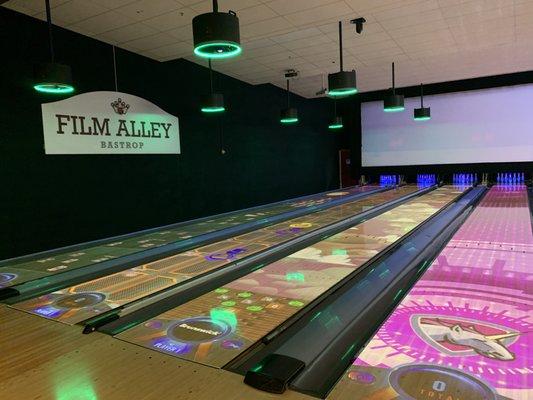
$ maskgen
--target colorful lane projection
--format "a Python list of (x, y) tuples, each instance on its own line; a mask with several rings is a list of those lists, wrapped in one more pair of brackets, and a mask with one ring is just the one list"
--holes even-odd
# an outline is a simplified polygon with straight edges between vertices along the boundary
[(533, 239), (526, 187), (493, 187), (442, 252), (361, 353), (334, 390), (332, 398), (341, 399), (390, 400), (394, 399), (493, 400), (533, 400), (533, 271)]
[(316, 206), (359, 193), (375, 190), (376, 186), (349, 187), (341, 190), (318, 194), (314, 196), (291, 200), (277, 204), (265, 205), (264, 207), (253, 210), (243, 210), (201, 221), (186, 223), (176, 227), (169, 227), (147, 233), (140, 233), (134, 236), (120, 240), (113, 239), (101, 244), (91, 246), (73, 251), (67, 251), (22, 262), (16, 260), (0, 267), (0, 288), (16, 285), (28, 281), (103, 262), (172, 243), (191, 241), (196, 236), (203, 235), (242, 224), (260, 220), (297, 209)]
[(166, 312), (116, 336), (121, 339), (175, 356), (216, 367), (223, 366), (300, 310), (325, 291), (355, 271), (367, 261), (403, 237), (460, 195), (463, 190), (450, 187), (443, 187), (409, 201), (389, 211), (295, 253), (200, 297)]
[(334, 223), (418, 190), (417, 186), (405, 186), (399, 188), (371, 195), (365, 198), (269, 226), (258, 230), (198, 248), (74, 286), (19, 303), (13, 307), (70, 324), (77, 323), (100, 314), (226, 265), (231, 262), (257, 253), (330, 224)]

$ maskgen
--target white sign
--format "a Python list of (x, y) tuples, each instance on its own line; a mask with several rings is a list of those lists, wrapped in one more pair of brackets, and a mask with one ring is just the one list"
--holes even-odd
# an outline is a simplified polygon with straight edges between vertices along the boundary
[(99, 91), (80, 94), (61, 101), (42, 104), (42, 110), (45, 150), (45, 154), (180, 154), (179, 127), (178, 118), (164, 111), (152, 103), (139, 97), (125, 93), (106, 91)]

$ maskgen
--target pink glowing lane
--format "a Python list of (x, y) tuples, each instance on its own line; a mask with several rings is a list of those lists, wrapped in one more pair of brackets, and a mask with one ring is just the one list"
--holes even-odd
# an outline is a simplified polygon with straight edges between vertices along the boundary
[(392, 369), (412, 364), (437, 364), (487, 382), (499, 395), (509, 399), (522, 400), (533, 398), (533, 340), (533, 293), (531, 286), (533, 279), (533, 237), (526, 187), (496, 187), (492, 188), (445, 248), (361, 353), (348, 373), (355, 374), (358, 368), (374, 368), (389, 373)]

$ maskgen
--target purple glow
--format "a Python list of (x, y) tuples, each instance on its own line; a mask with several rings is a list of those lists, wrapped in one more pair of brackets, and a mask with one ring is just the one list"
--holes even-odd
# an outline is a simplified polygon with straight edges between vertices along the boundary
[(401, 367), (409, 359), (413, 363), (441, 364), (458, 371), (463, 371), (487, 382), (503, 396), (515, 391), (523, 392), (525, 398), (533, 394), (533, 375), (526, 372), (532, 365), (531, 338), (533, 330), (533, 296), (530, 290), (533, 259), (533, 239), (526, 186), (515, 188), (494, 186), (429, 268), (361, 353), (355, 363), (356, 368), (377, 367), (389, 370)]

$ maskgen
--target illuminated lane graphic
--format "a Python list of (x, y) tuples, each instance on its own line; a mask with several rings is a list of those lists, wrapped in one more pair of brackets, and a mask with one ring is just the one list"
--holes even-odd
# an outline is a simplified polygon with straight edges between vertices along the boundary
[[(414, 192), (419, 189), (415, 186), (407, 186), (372, 195), (366, 198), (353, 201), (345, 204), (273, 225), (248, 233), (198, 248), (87, 282), (19, 303), (13, 307), (26, 311), (32, 312), (41, 316), (71, 324), (77, 323), (195, 277), (221, 267), (229, 263), (267, 249), (322, 227), (360, 213), (365, 210)], [(89, 293), (101, 293), (100, 301), (78, 307), (79, 303), (74, 303), (72, 299), (79, 299)], [(60, 304), (73, 304), (70, 308)]]
[[(375, 190), (376, 186), (344, 188), (342, 192), (329, 192), (302, 199), (296, 199), (262, 207), (254, 210), (245, 210), (232, 213), (228, 215), (215, 216), (210, 219), (197, 222), (192, 221), (174, 228), (163, 229), (153, 232), (143, 233), (121, 240), (110, 240), (103, 244), (91, 246), (74, 251), (69, 251), (24, 262), (16, 260), (0, 267), (0, 288), (20, 284), (24, 282), (99, 263), (169, 244), (186, 241), (195, 237), (246, 223), (260, 220), (297, 209), (321, 205), (344, 197)], [(15, 275), (15, 278), (7, 279), (1, 275)]]
[[(164, 313), (116, 336), (121, 339), (182, 358), (217, 367), (222, 367), (334, 285), (356, 270), (367, 261), (397, 241), (459, 196), (465, 188), (443, 187), (409, 201), (393, 209), (273, 263), (224, 286)], [(188, 329), (188, 338), (177, 338), (172, 329), (188, 320), (221, 323), (232, 326), (231, 331), (207, 328), (218, 333), (200, 342), (197, 338), (206, 338), (205, 332)], [(187, 324), (204, 330), (204, 325), (200, 326)]]
[(533, 296), (531, 291), (533, 256), (533, 239), (526, 187), (493, 187), (441, 253), (361, 353), (331, 394), (332, 399), (436, 399), (464, 400), (499, 399), (525, 400), (533, 398)]

